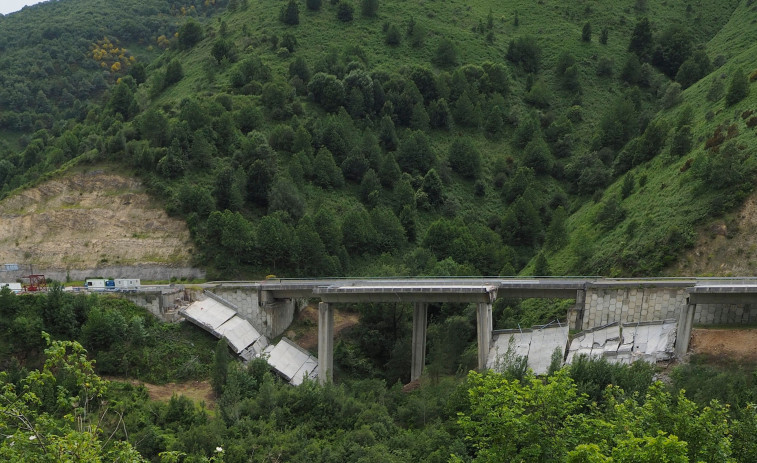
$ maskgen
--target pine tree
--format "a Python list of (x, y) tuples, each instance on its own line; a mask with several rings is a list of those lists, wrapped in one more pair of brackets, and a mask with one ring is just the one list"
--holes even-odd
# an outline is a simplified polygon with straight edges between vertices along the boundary
[(290, 0), (286, 7), (282, 7), (280, 14), (280, 19), (284, 24), (291, 25), (295, 25), (299, 24), (299, 7), (295, 0)]

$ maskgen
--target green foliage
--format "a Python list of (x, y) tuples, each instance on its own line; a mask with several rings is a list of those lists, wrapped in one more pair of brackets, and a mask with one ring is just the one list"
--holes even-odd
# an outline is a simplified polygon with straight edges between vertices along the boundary
[(402, 37), (398, 27), (394, 24), (390, 24), (386, 31), (385, 40), (386, 44), (392, 46), (396, 46), (400, 44)]
[(308, 9), (312, 11), (316, 11), (320, 10), (322, 4), (322, 0), (306, 0), (306, 5)]
[(162, 83), (163, 88), (166, 88), (180, 81), (183, 77), (183, 68), (180, 61), (174, 59), (170, 61), (166, 68), (166, 69)]
[(344, 22), (350, 22), (353, 20), (354, 12), (354, 8), (352, 4), (346, 1), (340, 1), (337, 6), (337, 20)]
[[(622, 398), (624, 391), (616, 386), (608, 386), (604, 396), (608, 404), (586, 408), (586, 396), (582, 395), (566, 370), (561, 370), (544, 381), (529, 376), (520, 381), (507, 379), (496, 373), (480, 374), (471, 372), (468, 377), (468, 398), (470, 408), (461, 413), (458, 422), (474, 450), (474, 461), (499, 461), (513, 457), (533, 461), (563, 460), (574, 461), (697, 461), (701, 460), (730, 461), (732, 453), (725, 407), (714, 401), (710, 407), (700, 408), (680, 394), (673, 398), (659, 382), (648, 389), (643, 399), (637, 396)], [(625, 433), (612, 432), (617, 428), (624, 429)]]
[(592, 33), (591, 23), (587, 21), (584, 25), (582, 29), (581, 40), (584, 42), (590, 42)]
[(287, 25), (295, 25), (299, 24), (299, 6), (295, 0), (290, 0), (285, 7), (281, 8), (279, 16), (279, 20), (283, 23)]
[(537, 43), (536, 38), (532, 36), (521, 36), (509, 42), (506, 56), (508, 60), (522, 67), (526, 72), (535, 73), (539, 71), (541, 64), (541, 49)]
[(435, 50), (432, 62), (437, 66), (441, 68), (447, 68), (456, 65), (458, 62), (458, 52), (454, 43), (449, 38), (442, 38)]
[(741, 69), (737, 69), (733, 74), (728, 87), (725, 97), (726, 106), (731, 106), (746, 98), (750, 91), (749, 82), (745, 72)]
[(202, 27), (198, 22), (190, 18), (178, 29), (178, 42), (180, 47), (185, 50), (193, 47), (202, 40), (204, 35)]
[(466, 178), (476, 179), (480, 173), (481, 167), (481, 156), (479, 152), (475, 147), (470, 139), (466, 138), (459, 138), (451, 145), (448, 157), (448, 161), (453, 170)]
[(637, 22), (632, 33), (628, 48), (628, 51), (632, 52), (637, 56), (639, 60), (645, 61), (651, 58), (653, 43), (651, 25), (648, 17), (642, 16)]
[(362, 16), (369, 18), (377, 17), (376, 16), (378, 12), (379, 4), (379, 0), (361, 0), (361, 12)]

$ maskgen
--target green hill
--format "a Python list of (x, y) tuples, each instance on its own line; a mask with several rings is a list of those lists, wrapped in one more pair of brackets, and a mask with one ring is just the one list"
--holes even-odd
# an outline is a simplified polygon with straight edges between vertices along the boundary
[[(359, 2), (184, 2), (162, 1), (113, 4), (91, 0), (70, 0), (41, 5), (0, 19), (0, 107), (0, 193), (5, 195), (63, 166), (114, 162), (141, 178), (170, 213), (184, 217), (211, 276), (283, 276), (453, 274), (571, 274), (650, 275), (663, 273), (695, 239), (706, 221), (735, 210), (752, 191), (755, 93), (749, 91), (757, 64), (753, 43), (757, 4), (735, 0), (705, 3), (641, 1), (608, 2), (410, 2), (366, 0)], [(61, 82), (90, 82), (66, 93), (56, 90)]]

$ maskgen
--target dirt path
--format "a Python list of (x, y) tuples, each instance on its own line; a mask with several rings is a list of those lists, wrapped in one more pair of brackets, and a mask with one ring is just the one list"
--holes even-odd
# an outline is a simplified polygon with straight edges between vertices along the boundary
[(705, 354), (716, 359), (721, 358), (744, 363), (757, 364), (757, 328), (751, 328), (749, 329), (694, 329), (692, 332), (692, 337), (690, 345), (690, 353)]
[(106, 380), (113, 381), (126, 382), (136, 386), (143, 385), (147, 389), (150, 400), (166, 402), (169, 401), (173, 394), (182, 395), (196, 402), (204, 401), (207, 409), (214, 410), (216, 398), (209, 381), (191, 381), (180, 383), (169, 383), (161, 385), (146, 383), (137, 380), (114, 377), (105, 377)]

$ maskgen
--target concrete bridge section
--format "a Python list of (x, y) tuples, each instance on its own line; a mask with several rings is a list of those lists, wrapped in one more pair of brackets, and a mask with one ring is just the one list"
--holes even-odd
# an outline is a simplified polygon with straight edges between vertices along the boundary
[(493, 340), (492, 302), (497, 298), (557, 298), (572, 299), (576, 302), (567, 315), (570, 328), (577, 331), (586, 331), (614, 323), (626, 325), (674, 319), (676, 324), (675, 354), (682, 355), (687, 351), (691, 329), (694, 324), (733, 324), (757, 322), (757, 285), (757, 279), (609, 279), (584, 277), (576, 278), (498, 278), (321, 279), (271, 279), (260, 282), (212, 282), (200, 286), (232, 304), (239, 316), (246, 320), (260, 333), (270, 338), (280, 336), (292, 321), (296, 310), (308, 300), (319, 300), (319, 381), (330, 381), (333, 371), (333, 304), (398, 302), (414, 304), (411, 379), (421, 376), (425, 359), (427, 308), (429, 303), (455, 302), (477, 304), (478, 365), (481, 369), (486, 367)]

